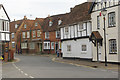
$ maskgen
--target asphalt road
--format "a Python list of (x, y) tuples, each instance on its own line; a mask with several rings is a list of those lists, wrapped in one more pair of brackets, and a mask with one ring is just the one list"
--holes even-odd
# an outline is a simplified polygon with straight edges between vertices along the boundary
[(20, 61), (19, 62), (13, 63), (7, 63), (3, 64), (2, 71), (3, 69), (2, 77), (5, 78), (116, 78), (118, 77), (118, 73), (116, 72), (111, 71), (102, 69), (97, 69), (79, 66), (79, 67), (73, 65), (61, 63), (53, 62), (50, 57), (46, 57), (27, 55), (28, 56), (18, 55), (15, 57), (20, 59)]

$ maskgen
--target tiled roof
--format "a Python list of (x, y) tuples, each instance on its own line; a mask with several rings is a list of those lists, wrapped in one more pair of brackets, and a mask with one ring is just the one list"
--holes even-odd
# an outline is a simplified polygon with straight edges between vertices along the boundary
[[(18, 29), (20, 25), (21, 25), (23, 20), (18, 20), (16, 21), (10, 22), (10, 32), (15, 32), (13, 33), (17, 32), (17, 29)], [(18, 26), (18, 27), (16, 30), (15, 28), (15, 24), (19, 25)]]
[[(90, 2), (85, 2), (85, 3), (78, 5), (73, 8), (72, 9), (70, 13), (63, 14), (51, 16), (44, 19), (44, 22), (42, 26), (43, 26), (43, 30), (46, 31), (54, 31), (58, 29), (58, 26), (63, 27), (65, 26), (63, 25), (69, 25), (79, 22), (86, 21), (91, 19), (91, 15), (89, 14), (88, 13), (90, 7), (92, 3)], [(63, 21), (62, 22), (61, 25), (58, 25), (58, 21), (59, 19)], [(52, 27), (51, 25), (50, 27), (49, 24), (50, 19), (53, 23)]]
[(91, 16), (92, 15), (88, 14), (88, 12), (92, 3), (90, 2), (85, 2), (85, 3), (75, 6), (70, 13), (70, 15), (69, 19), (73, 19), (69, 22), (72, 23), (74, 23), (84, 21), (92, 19), (91, 18)]
[(94, 35), (94, 37), (98, 40), (99, 40), (103, 39), (99, 32), (97, 31), (93, 31), (91, 36)]
[[(54, 31), (58, 29), (58, 20), (62, 20), (61, 26), (63, 24), (66, 24), (64, 23), (68, 21), (65, 20), (68, 20), (63, 18), (67, 17), (68, 14), (67, 13), (65, 14), (61, 14), (52, 16), (45, 18), (42, 26), (43, 27), (43, 31)], [(53, 22), (52, 26), (49, 26), (49, 21), (52, 21)]]

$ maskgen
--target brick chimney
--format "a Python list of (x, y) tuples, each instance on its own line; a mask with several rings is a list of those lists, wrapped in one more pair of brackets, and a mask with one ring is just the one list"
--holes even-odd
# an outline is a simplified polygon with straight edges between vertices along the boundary
[(27, 18), (25, 14), (24, 18), (26, 21)]

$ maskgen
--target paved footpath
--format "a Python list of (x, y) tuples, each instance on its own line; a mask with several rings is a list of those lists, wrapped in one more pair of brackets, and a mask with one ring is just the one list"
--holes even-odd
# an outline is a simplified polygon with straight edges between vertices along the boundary
[(60, 57), (61, 58), (54, 57), (52, 60), (56, 62), (64, 63), (73, 65), (86, 67), (95, 68), (99, 68), (103, 69), (110, 70), (118, 72), (118, 68), (119, 70), (120, 68), (117, 67), (119, 67), (118, 64), (114, 64), (108, 63), (106, 67), (105, 64), (105, 63), (98, 62), (94, 62), (86, 60), (76, 59), (64, 59)]
[(72, 65), (72, 62), (71, 64), (61, 63), (53, 61), (52, 62), (53, 58), (53, 57), (44, 56), (34, 55), (15, 55), (17, 56), (15, 57), (21, 59), (18, 62), (10, 63), (3, 64), (3, 78), (117, 78), (118, 76), (118, 72), (109, 70), (101, 69), (97, 68), (93, 68), (81, 66)]

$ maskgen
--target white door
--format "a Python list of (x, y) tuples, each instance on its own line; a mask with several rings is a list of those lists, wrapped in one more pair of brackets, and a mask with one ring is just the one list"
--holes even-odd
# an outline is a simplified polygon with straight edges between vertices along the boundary
[(98, 42), (98, 49), (99, 61), (101, 61), (101, 46)]

